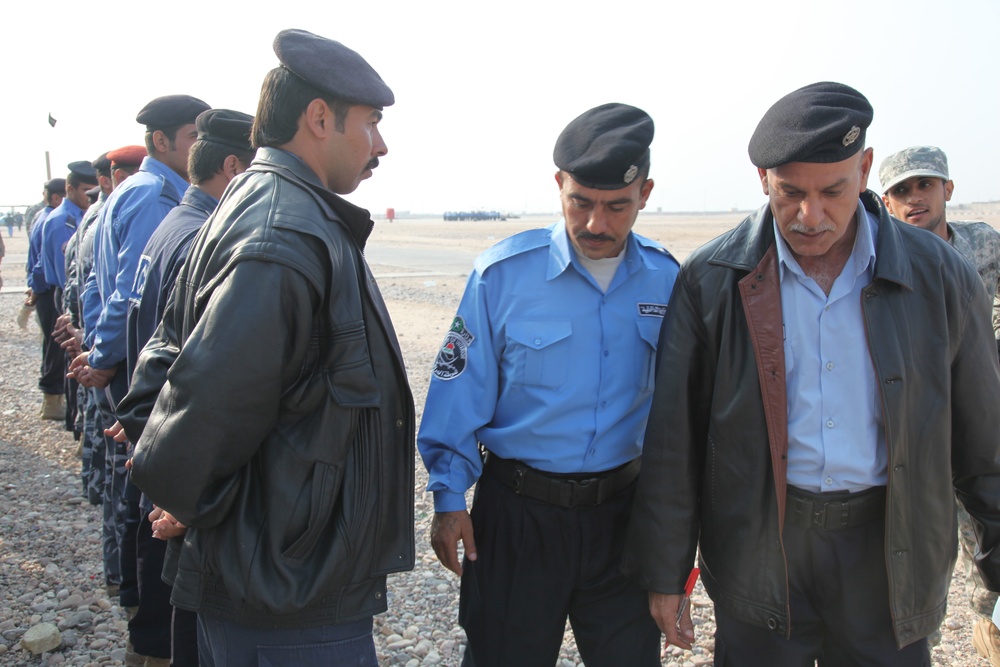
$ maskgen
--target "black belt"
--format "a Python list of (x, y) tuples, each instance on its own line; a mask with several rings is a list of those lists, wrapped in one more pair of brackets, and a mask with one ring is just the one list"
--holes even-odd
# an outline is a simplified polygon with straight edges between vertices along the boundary
[(884, 515), (886, 506), (886, 487), (875, 487), (856, 493), (816, 494), (792, 487), (788, 487), (786, 499), (785, 524), (802, 528), (816, 528), (826, 530), (834, 530), (853, 527), (868, 523)]
[(564, 508), (599, 505), (622, 491), (637, 478), (640, 468), (640, 458), (635, 459), (615, 469), (587, 476), (575, 475), (569, 476), (543, 472), (533, 468), (518, 460), (501, 458), (487, 451), (485, 469), (495, 478), (517, 494)]

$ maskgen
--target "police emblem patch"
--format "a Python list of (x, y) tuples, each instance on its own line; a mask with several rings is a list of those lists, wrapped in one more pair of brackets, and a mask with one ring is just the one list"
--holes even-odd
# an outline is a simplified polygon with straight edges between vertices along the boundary
[(664, 317), (667, 311), (667, 304), (643, 303), (638, 303), (637, 306), (639, 315), (647, 317)]
[(635, 165), (631, 165), (625, 173), (623, 179), (625, 184), (630, 184), (636, 177), (638, 173), (638, 167)]
[(442, 380), (450, 380), (456, 378), (465, 370), (468, 360), (468, 348), (476, 337), (467, 330), (463, 317), (456, 316), (447, 334), (435, 360), (433, 375)]

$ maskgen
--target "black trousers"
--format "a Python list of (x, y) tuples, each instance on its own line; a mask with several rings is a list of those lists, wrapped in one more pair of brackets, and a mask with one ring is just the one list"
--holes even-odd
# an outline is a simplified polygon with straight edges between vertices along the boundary
[(884, 517), (859, 526), (833, 530), (785, 525), (783, 537), (789, 570), (791, 638), (737, 619), (716, 606), (715, 666), (720, 667), (757, 667), (763, 665), (779, 665), (786, 667), (831, 667), (930, 667), (930, 658), (926, 638), (898, 650), (896, 645), (888, 603), (889, 598), (884, 546)]
[(463, 667), (551, 667), (557, 661), (568, 617), (582, 658), (588, 667), (659, 666), (659, 631), (648, 611), (648, 595), (619, 573), (619, 565), (635, 487), (635, 483), (601, 505), (568, 509), (519, 496), (495, 479), (487, 469), (477, 485), (472, 515), (478, 557), (475, 562), (464, 559), (459, 617), (468, 639)]
[[(166, 542), (152, 537), (152, 525), (147, 516), (139, 516), (133, 537), (135, 545), (133, 568), (138, 590), (138, 606), (136, 614), (129, 622), (129, 636), (135, 651), (141, 655), (158, 658), (171, 658), (171, 636), (172, 608), (170, 601), (172, 587), (161, 580)], [(140, 513), (139, 502), (135, 502), (136, 513)], [(126, 556), (126, 550), (122, 549), (123, 560)], [(123, 562), (123, 581), (126, 567)], [(135, 488), (130, 481), (128, 487)]]
[(64, 395), (65, 361), (65, 352), (52, 337), (56, 319), (60, 314), (55, 301), (55, 289), (37, 295), (36, 310), (43, 338), (42, 345), (42, 360), (39, 387), (45, 394)]

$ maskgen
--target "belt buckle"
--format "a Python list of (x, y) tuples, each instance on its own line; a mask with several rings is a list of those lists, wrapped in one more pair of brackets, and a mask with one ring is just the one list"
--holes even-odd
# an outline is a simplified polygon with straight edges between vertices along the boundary
[(596, 485), (597, 479), (585, 479), (583, 480), (567, 480), (570, 487), (569, 507), (575, 507), (583, 503), (584, 495), (593, 483)]
[(830, 501), (823, 504), (821, 510), (815, 511), (813, 515), (814, 521), (814, 525), (826, 530), (835, 530), (849, 527), (850, 509), (850, 505), (849, 501)]

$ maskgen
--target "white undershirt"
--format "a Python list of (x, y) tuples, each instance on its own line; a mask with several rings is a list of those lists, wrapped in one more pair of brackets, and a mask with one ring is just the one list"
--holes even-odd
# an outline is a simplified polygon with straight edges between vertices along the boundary
[(577, 252), (577, 256), (581, 263), (595, 280), (603, 292), (606, 292), (619, 266), (624, 259), (627, 251), (627, 244), (618, 256), (609, 258), (597, 259), (591, 259)]

